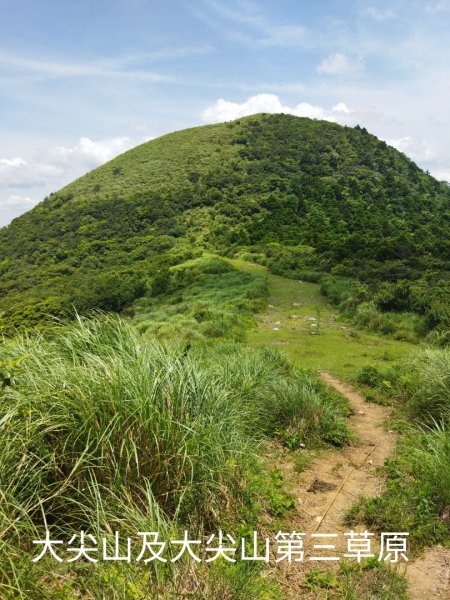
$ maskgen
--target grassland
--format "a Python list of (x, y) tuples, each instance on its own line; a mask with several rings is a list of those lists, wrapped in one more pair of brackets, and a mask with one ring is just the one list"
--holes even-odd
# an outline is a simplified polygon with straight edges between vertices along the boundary
[[(233, 260), (233, 264), (243, 270), (266, 278), (269, 290), (268, 311), (260, 320), (260, 326), (249, 331), (247, 335), (248, 343), (255, 346), (270, 344), (282, 350), (299, 367), (317, 371), (326, 370), (345, 379), (355, 380), (360, 369), (369, 363), (381, 365), (401, 360), (417, 347), (413, 344), (372, 333), (341, 317), (320, 292), (320, 285), (308, 282), (289, 279), (271, 274), (265, 267), (240, 260)], [(320, 335), (314, 335), (318, 329)]]
[[(181, 338), (151, 335), (117, 316), (97, 314), (88, 319), (79, 317), (74, 323), (57, 324), (43, 332), (25, 333), (2, 342), (0, 367), (3, 416), (0, 422), (0, 490), (2, 497), (0, 516), (0, 586), (2, 597), (43, 600), (49, 598), (117, 598), (164, 598), (194, 591), (198, 596), (216, 598), (218, 588), (227, 598), (275, 598), (279, 594), (273, 582), (260, 578), (258, 571), (244, 564), (231, 571), (220, 566), (195, 572), (187, 560), (176, 566), (151, 563), (143, 575), (140, 565), (101, 564), (93, 571), (84, 561), (71, 565), (55, 563), (48, 555), (42, 562), (31, 564), (32, 540), (44, 539), (47, 525), (55, 539), (67, 539), (82, 528), (99, 538), (117, 530), (132, 536), (138, 531), (159, 531), (162, 536), (188, 529), (202, 538), (221, 527), (245, 532), (267, 519), (279, 518), (294, 505), (280, 473), (264, 464), (264, 446), (271, 443), (283, 444), (289, 431), (289, 446), (294, 450), (302, 445), (344, 445), (351, 438), (346, 422), (348, 404), (310, 373), (295, 368), (275, 348), (255, 349), (226, 339), (235, 335), (233, 328), (221, 330), (220, 335), (203, 328), (205, 318), (192, 319)], [(242, 330), (256, 301), (265, 302), (265, 288), (255, 276), (240, 273), (223, 260), (208, 257), (190, 262), (172, 275), (190, 283), (183, 288), (189, 299), (199, 291), (202, 308), (208, 300), (212, 311), (227, 311), (226, 303), (241, 298), (241, 305), (232, 310)], [(215, 274), (205, 291), (199, 283), (212, 267)], [(157, 300), (156, 318), (160, 324), (161, 299)], [(196, 322), (199, 333), (193, 339), (189, 333)], [(145, 312), (150, 329), (155, 313)], [(187, 308), (197, 311), (196, 302), (188, 302)], [(178, 291), (166, 289), (167, 298)], [(171, 328), (169, 303), (167, 325)]]
[[(58, 191), (0, 232), (0, 330), (0, 404), (0, 595), (10, 600), (168, 599), (187, 595), (196, 599), (261, 600), (291, 598), (300, 588), (284, 590), (258, 565), (218, 563), (196, 569), (186, 560), (176, 564), (103, 564), (94, 569), (87, 562), (56, 564), (49, 558), (30, 566), (33, 539), (42, 539), (48, 526), (57, 539), (84, 528), (98, 537), (147, 530), (178, 537), (185, 528), (203, 540), (222, 527), (248, 538), (251, 528), (274, 534), (296, 508), (296, 499), (272, 456), (280, 451), (299, 471), (308, 464), (301, 453), (344, 447), (355, 439), (348, 426), (349, 402), (318, 379), (321, 369), (359, 384), (371, 399), (394, 406), (399, 430), (409, 418), (414, 425), (386, 472), (388, 488), (381, 497), (362, 500), (349, 512), (349, 523), (363, 521), (377, 527), (401, 527), (404, 516), (420, 544), (448, 540), (448, 398), (442, 391), (447, 381), (448, 359), (440, 347), (418, 359), (417, 368), (407, 362), (415, 341), (430, 334), (436, 345), (448, 342), (447, 211), (450, 191), (396, 151), (364, 130), (282, 115), (258, 115), (231, 123), (179, 131), (134, 149)], [(311, 572), (301, 581), (302, 589), (325, 598), (404, 598), (405, 581), (378, 563), (356, 568), (344, 566), (337, 573)], [(347, 314), (346, 318), (320, 294), (322, 288)]]
[[(195, 599), (269, 600), (286, 598), (285, 591), (258, 569), (240, 563), (234, 567), (219, 563), (196, 570), (186, 561), (175, 567), (153, 565), (144, 572), (137, 565), (101, 565), (94, 571), (82, 562), (69, 568), (46, 559), (30, 568), (31, 539), (42, 539), (45, 527), (43, 515), (57, 538), (82, 527), (102, 536), (116, 528), (131, 534), (133, 530), (157, 530), (168, 536), (188, 527), (195, 535), (206, 536), (220, 526), (245, 533), (253, 527), (267, 532), (288, 522), (296, 503), (282, 473), (268, 457), (277, 448), (301, 470), (305, 468), (302, 451), (344, 446), (353, 439), (346, 420), (350, 412), (347, 402), (320, 382), (315, 374), (322, 369), (359, 384), (373, 400), (392, 405), (399, 425), (406, 432), (396, 459), (385, 468), (388, 486), (384, 496), (359, 502), (348, 514), (349, 523), (364, 521), (375, 528), (411, 526), (416, 543), (424, 545), (449, 538), (444, 516), (448, 502), (448, 396), (448, 352), (437, 348), (418, 352), (418, 345), (372, 333), (342, 317), (320, 293), (320, 285), (276, 276), (261, 265), (205, 254), (161, 270), (152, 288), (120, 317), (102, 314), (3, 340), (0, 349), (1, 400), (3, 408), (0, 443), (1, 543), (0, 588), (4, 598), (47, 599), (104, 598), (139, 600), (191, 593)], [(310, 572), (302, 583), (305, 592), (328, 598), (377, 598), (375, 588), (382, 587), (385, 600), (406, 597), (404, 580), (378, 564), (359, 569), (344, 565), (338, 573)], [(408, 431), (402, 424), (409, 420), (418, 424)], [(417, 428), (426, 421), (428, 429)]]

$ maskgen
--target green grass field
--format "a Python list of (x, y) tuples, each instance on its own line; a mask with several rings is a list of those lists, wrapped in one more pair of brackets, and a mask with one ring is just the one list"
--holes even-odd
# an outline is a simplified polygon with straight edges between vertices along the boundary
[[(368, 363), (382, 363), (399, 360), (404, 357), (416, 348), (414, 344), (389, 338), (359, 329), (341, 317), (320, 292), (320, 285), (288, 279), (271, 274), (265, 267), (240, 260), (233, 260), (232, 263), (241, 270), (251, 273), (266, 276), (269, 288), (269, 306), (267, 314), (260, 317), (258, 326), (247, 333), (247, 343), (257, 346), (270, 344), (279, 347), (299, 367), (320, 371), (325, 370), (345, 379), (354, 379), (359, 369)], [(319, 329), (318, 336), (312, 333)], [(309, 321), (311, 317), (318, 321)]]

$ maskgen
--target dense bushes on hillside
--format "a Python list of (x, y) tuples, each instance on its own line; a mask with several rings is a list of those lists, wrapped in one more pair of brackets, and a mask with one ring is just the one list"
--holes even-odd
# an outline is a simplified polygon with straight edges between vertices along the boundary
[[(195, 128), (171, 134), (133, 149), (67, 186), (0, 231), (0, 304), (8, 324), (35, 323), (45, 314), (61, 314), (73, 305), (83, 311), (93, 306), (118, 309), (140, 294), (147, 279), (205, 249), (231, 255), (244, 249), (263, 256), (274, 272), (318, 280), (324, 272), (362, 280), (375, 295), (381, 310), (413, 311), (425, 315), (430, 327), (442, 324), (449, 318), (444, 305), (448, 302), (449, 211), (450, 189), (419, 169), (411, 160), (362, 129), (285, 115), (258, 115), (225, 124)], [(109, 307), (105, 294), (114, 278), (127, 280)], [(101, 271), (107, 280), (91, 285)]]

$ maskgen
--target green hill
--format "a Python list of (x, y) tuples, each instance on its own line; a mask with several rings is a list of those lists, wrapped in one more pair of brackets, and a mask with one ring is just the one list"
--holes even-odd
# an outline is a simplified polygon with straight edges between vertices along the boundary
[(448, 301), (449, 213), (450, 189), (419, 169), (409, 158), (359, 127), (351, 128), (331, 123), (284, 115), (261, 114), (223, 124), (199, 127), (173, 133), (134, 148), (55, 193), (0, 231), (0, 305), (6, 325), (36, 324), (47, 314), (62, 315), (76, 307), (81, 312), (94, 308), (119, 311), (152, 288), (164, 287), (169, 267), (200, 255), (203, 249), (230, 256), (246, 252), (278, 273), (319, 280), (326, 274), (365, 282), (358, 290), (358, 302), (376, 296), (378, 306), (384, 310), (414, 311), (426, 315), (429, 328), (446, 322)]

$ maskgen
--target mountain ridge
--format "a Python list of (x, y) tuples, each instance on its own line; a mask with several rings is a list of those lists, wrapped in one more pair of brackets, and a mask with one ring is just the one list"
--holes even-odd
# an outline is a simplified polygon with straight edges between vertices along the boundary
[(44, 314), (65, 314), (71, 305), (81, 310), (112, 307), (100, 299), (117, 282), (128, 282), (123, 301), (113, 308), (120, 309), (144, 289), (156, 272), (206, 249), (228, 255), (247, 250), (281, 263), (284, 271), (303, 270), (362, 278), (373, 272), (375, 281), (419, 280), (426, 272), (447, 273), (449, 187), (423, 172), (413, 161), (360, 127), (353, 128), (329, 122), (285, 115), (258, 114), (219, 124), (200, 126), (171, 133), (137, 146), (70, 183), (0, 231), (0, 306), (10, 323), (37, 323)]

